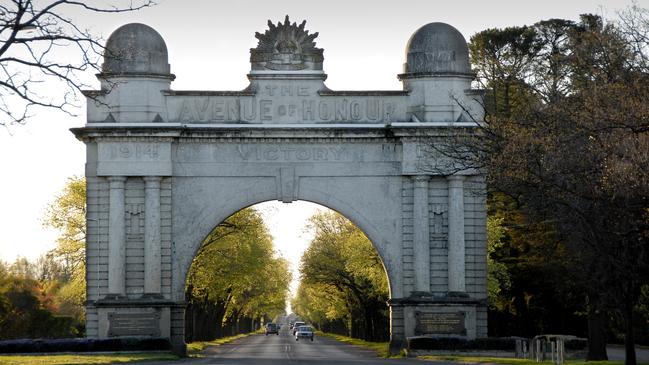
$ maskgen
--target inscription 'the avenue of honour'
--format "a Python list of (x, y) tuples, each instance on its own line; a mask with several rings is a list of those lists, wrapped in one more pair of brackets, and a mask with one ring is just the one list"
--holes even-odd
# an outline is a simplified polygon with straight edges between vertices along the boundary
[(257, 96), (204, 96), (180, 97), (176, 113), (172, 112), (177, 122), (187, 123), (196, 122), (200, 123), (221, 122), (274, 122), (377, 122), (393, 120), (397, 103), (378, 97), (367, 96), (349, 97), (322, 97), (314, 95), (307, 87), (290, 87), (271, 85), (265, 85)]

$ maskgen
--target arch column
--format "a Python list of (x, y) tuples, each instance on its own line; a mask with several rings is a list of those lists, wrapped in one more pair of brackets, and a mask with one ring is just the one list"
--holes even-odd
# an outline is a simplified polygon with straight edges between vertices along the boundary
[(413, 212), (413, 243), (415, 291), (420, 292), (430, 292), (430, 243), (429, 220), (428, 188), (429, 184), (429, 176), (421, 175), (414, 177)]
[(108, 243), (108, 295), (120, 297), (126, 295), (125, 276), (126, 233), (125, 228), (125, 199), (124, 188), (126, 177), (122, 176), (108, 176), (109, 186), (109, 220)]
[(160, 296), (161, 292), (161, 246), (160, 233), (161, 227), (160, 204), (160, 190), (161, 176), (147, 176), (143, 178), (145, 185), (145, 220), (144, 243), (144, 278), (144, 292), (145, 296)]
[(465, 293), (465, 241), (464, 218), (464, 176), (458, 175), (447, 176), (448, 184), (448, 293)]

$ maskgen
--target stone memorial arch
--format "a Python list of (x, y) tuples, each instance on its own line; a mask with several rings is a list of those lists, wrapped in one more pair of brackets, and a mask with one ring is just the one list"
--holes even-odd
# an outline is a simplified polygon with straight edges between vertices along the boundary
[(441, 155), (435, 158), (429, 147), (459, 133), (468, 133), (483, 119), (480, 91), (471, 89), (472, 78), (465, 39), (453, 26), (432, 22), (418, 29), (408, 41), (403, 73), (399, 75), (404, 90), (378, 91), (337, 91), (326, 88), (323, 51), (313, 42), (317, 36), (305, 30), (305, 23), (291, 23), (288, 18), (282, 23), (270, 23), (265, 33), (255, 33), (259, 43), (251, 52), (250, 86), (241, 91), (177, 91), (169, 87), (176, 76), (171, 74), (165, 41), (154, 29), (142, 24), (126, 24), (115, 31), (107, 41), (100, 90), (85, 92), (88, 98), (87, 125), (71, 130), (87, 147), (87, 337), (149, 336), (169, 338), (177, 351), (184, 352), (184, 291), (186, 275), (200, 244), (216, 225), (240, 209), (263, 201), (276, 200), (288, 203), (298, 200), (315, 202), (341, 212), (363, 230), (379, 252), (389, 278), (390, 333), (392, 346), (399, 348), (411, 336), (456, 336), (470, 338), (487, 336), (486, 285), (486, 224), (484, 175), (478, 171), (450, 169), (454, 162)]

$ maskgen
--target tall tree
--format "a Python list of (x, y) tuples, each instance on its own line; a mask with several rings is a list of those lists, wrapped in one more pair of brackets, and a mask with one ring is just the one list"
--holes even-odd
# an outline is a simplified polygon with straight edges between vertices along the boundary
[(321, 314), (324, 309), (308, 308), (308, 304), (315, 302), (314, 298), (302, 298), (306, 295), (319, 296), (312, 288), (319, 288), (332, 295), (335, 299), (326, 300), (335, 304), (325, 309), (326, 318), (335, 319), (334, 313), (340, 317), (340, 303), (344, 303), (346, 309), (344, 317), (349, 323), (349, 332), (351, 336), (368, 340), (385, 340), (387, 336), (387, 304), (388, 288), (387, 277), (379, 255), (365, 235), (351, 222), (339, 214), (332, 211), (315, 214), (310, 220), (310, 227), (314, 233), (314, 238), (302, 257), (300, 269), (301, 275), (301, 283), (305, 288), (300, 289), (299, 300), (295, 301), (298, 314), (307, 317), (309, 310)]
[[(34, 107), (57, 109), (74, 116), (81, 104), (78, 98), (79, 91), (87, 86), (82, 79), (82, 73), (89, 71), (99, 71), (99, 62), (104, 48), (100, 38), (85, 28), (79, 19), (73, 19), (71, 13), (76, 12), (83, 16), (94, 13), (118, 13), (138, 10), (155, 4), (150, 0), (115, 0), (104, 6), (95, 1), (83, 0), (9, 0), (0, 5), (0, 125), (23, 123), (34, 114)], [(52, 94), (50, 90), (56, 90), (57, 94)]]
[[(471, 151), (474, 165), (488, 168), (491, 187), (514, 197), (529, 217), (538, 222), (549, 222), (566, 249), (563, 253), (577, 267), (570, 274), (584, 291), (592, 330), (599, 326), (602, 310), (611, 309), (619, 310), (625, 322), (626, 362), (635, 365), (633, 346), (633, 308), (637, 302), (642, 284), (647, 282), (648, 241), (647, 230), (649, 141), (646, 100), (649, 96), (646, 84), (649, 77), (638, 53), (647, 52), (646, 44), (639, 44), (640, 36), (632, 39), (612, 23), (606, 23), (597, 16), (583, 15), (579, 23), (557, 20), (538, 23), (532, 28), (531, 43), (535, 44), (524, 57), (514, 54), (489, 52), (494, 58), (485, 63), (480, 50), (487, 42), (482, 38), (495, 39), (502, 49), (518, 48), (521, 43), (519, 36), (510, 36), (510, 29), (485, 31), (472, 38), (471, 52), (475, 65), (492, 71), (494, 65), (529, 64), (531, 68), (517, 74), (517, 81), (524, 93), (502, 95), (493, 92), (494, 105), (512, 105), (512, 95), (519, 100), (515, 109), (492, 108), (481, 131), (476, 133), (471, 150), (462, 145), (462, 154)], [(591, 331), (589, 359), (600, 359), (606, 356), (603, 338), (596, 336), (601, 331)], [(486, 79), (486, 87), (493, 87), (512, 79), (507, 75), (498, 75), (492, 80)]]
[(40, 265), (43, 270), (60, 270), (59, 275), (56, 279), (61, 280), (61, 286), (57, 294), (61, 314), (72, 315), (79, 320), (83, 320), (85, 311), (84, 304), (86, 295), (85, 264), (86, 224), (85, 220), (86, 204), (86, 185), (85, 178), (79, 177), (70, 177), (61, 193), (56, 196), (53, 202), (48, 205), (43, 221), (45, 226), (57, 229), (61, 233), (57, 239), (57, 246), (40, 259)]
[(78, 334), (74, 321), (69, 317), (54, 315), (54, 311), (56, 306), (51, 296), (52, 290), (47, 285), (55, 282), (40, 282), (34, 279), (34, 266), (23, 258), (18, 258), (14, 264), (6, 268), (0, 268), (0, 339), (31, 338), (51, 338), (70, 337)]
[(50, 253), (55, 257), (60, 260), (63, 266), (65, 279), (70, 280), (75, 273), (82, 271), (85, 266), (86, 218), (86, 182), (84, 177), (69, 177), (63, 189), (48, 206), (42, 223), (46, 226), (59, 230), (60, 234), (57, 240), (57, 247)]
[(186, 296), (188, 303), (186, 314), (186, 333), (188, 341), (211, 340), (237, 331), (240, 321), (245, 319), (249, 321), (263, 317), (272, 318), (284, 311), (287, 298), (290, 279), (287, 262), (273, 252), (272, 239), (258, 212), (251, 208), (247, 208), (236, 213), (217, 226), (208, 236), (195, 257), (189, 272), (186, 287)]

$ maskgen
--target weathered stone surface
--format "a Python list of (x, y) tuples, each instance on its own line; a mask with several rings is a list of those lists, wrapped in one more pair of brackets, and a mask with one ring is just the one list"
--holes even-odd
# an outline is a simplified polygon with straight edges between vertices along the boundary
[(412, 36), (408, 42), (407, 47), (407, 61), (404, 65), (404, 74), (400, 77), (417, 77), (426, 75), (443, 74), (449, 74), (471, 76), (468, 47), (466, 41), (460, 32), (453, 27), (447, 24), (439, 22), (433, 22), (425, 25), (418, 29)]
[(175, 91), (170, 88), (171, 77), (154, 77), (150, 74), (101, 74), (102, 90), (89, 93), (101, 102), (88, 101), (88, 124), (72, 131), (87, 145), (87, 246), (88, 280), (87, 333), (90, 337), (124, 336), (135, 333), (155, 335), (156, 322), (160, 336), (170, 338), (178, 353), (183, 350), (185, 278), (195, 254), (206, 235), (219, 223), (242, 208), (267, 200), (291, 201), (308, 200), (339, 211), (362, 229), (377, 249), (386, 268), (390, 289), (391, 340), (394, 348), (406, 343), (406, 337), (421, 335), (486, 336), (486, 278), (485, 188), (483, 172), (458, 168), (457, 162), (436, 154), (432, 146), (459, 132), (468, 133), (483, 120), (479, 93), (471, 89), (468, 75), (424, 75), (403, 78), (404, 90), (380, 91), (332, 91), (325, 86), (321, 50), (314, 46), (315, 35), (287, 19), (258, 36), (260, 45), (251, 52), (250, 86), (242, 91)]
[(144, 24), (136, 23), (131, 23), (122, 26), (112, 33), (107, 41), (105, 52), (105, 60), (102, 66), (102, 72), (106, 74), (129, 74), (170, 75), (170, 67), (168, 63), (168, 56), (166, 44), (161, 36), (152, 28)]

